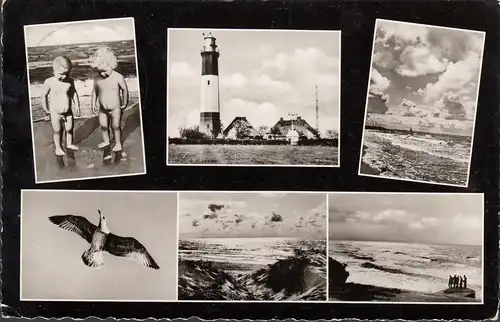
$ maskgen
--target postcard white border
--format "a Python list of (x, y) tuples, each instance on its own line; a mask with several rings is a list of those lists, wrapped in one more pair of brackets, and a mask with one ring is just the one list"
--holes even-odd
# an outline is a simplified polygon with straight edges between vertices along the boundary
[[(35, 301), (52, 302), (123, 302), (150, 303), (160, 302), (167, 303), (239, 303), (283, 303), (306, 304), (331, 304), (336, 303), (381, 305), (408, 304), (413, 305), (417, 304), (434, 305), (483, 305), (485, 292), (484, 287), (484, 264), (484, 255), (485, 251), (484, 238), (484, 211), (485, 213), (484, 193), (469, 193), (459, 192), (455, 193), (445, 192), (377, 192), (355, 191), (283, 191), (277, 190), (273, 191), (267, 190), (246, 191), (186, 190), (79, 190), (57, 189), (21, 189), (20, 238), (20, 278), (19, 282), (20, 288), (20, 301), (27, 302)], [(326, 223), (327, 225), (327, 246), (328, 248), (329, 235), (328, 226), (329, 218), (328, 203), (330, 194), (348, 194), (395, 195), (430, 195), (481, 196), (482, 218), (482, 227), (481, 232), (482, 242), (481, 249), (482, 247), (481, 258), (482, 262), (481, 269), (482, 279), (481, 302), (393, 302), (389, 301), (385, 302), (367, 301), (349, 301), (329, 300), (328, 287), (326, 300), (322, 301), (292, 301), (288, 300), (280, 301), (267, 301), (225, 300), (178, 300), (178, 250), (177, 248), (176, 260), (177, 270), (176, 274), (177, 280), (176, 285), (177, 293), (176, 300), (90, 300), (86, 299), (82, 300), (68, 299), (23, 299), (22, 294), (22, 251), (23, 229), (22, 225), (23, 203), (23, 194), (30, 191), (41, 192), (71, 192), (76, 194), (81, 192), (144, 193), (177, 193), (177, 209), (179, 210), (179, 203), (181, 193), (197, 193), (218, 194), (223, 193), (238, 194), (242, 193), (249, 194), (275, 193), (298, 194), (325, 194), (327, 203)], [(178, 249), (179, 231), (179, 211), (177, 212), (177, 247)], [(329, 252), (327, 247), (327, 270)], [(328, 269), (326, 273), (328, 278)]]
[[(383, 19), (376, 19), (374, 27), (370, 64), (370, 68), (368, 80), (368, 84), (366, 94), (364, 119), (363, 121), (361, 147), (360, 146), (359, 153), (358, 176), (369, 177), (391, 180), (411, 182), (430, 184), (446, 186), (450, 186), (464, 188), (468, 188), (470, 179), (470, 175), (472, 156), (474, 145), (474, 138), (479, 97), (479, 93), (481, 81), (486, 36), (486, 32), (482, 31), (464, 29), (448, 27), (417, 23)], [(475, 105), (475, 109), (471, 139), (468, 165), (467, 178), (465, 185), (438, 182), (403, 178), (393, 177), (361, 173), (362, 157), (366, 127), (366, 122), (368, 106), (368, 99), (370, 87), (370, 83), (373, 67), (373, 59), (375, 46), (377, 26), (379, 21), (384, 21), (408, 25), (416, 25), (424, 27), (459, 31), (482, 34), (483, 36), (483, 43), (481, 55), (481, 63), (479, 67), (479, 71)]]
[[(342, 77), (341, 73), (342, 69), (342, 43), (341, 30), (308, 30), (286, 29), (239, 29), (217, 28), (167, 28), (167, 53), (166, 82), (167, 92), (166, 101), (166, 166), (185, 166), (216, 167), (280, 167), (284, 168), (297, 167), (308, 167), (335, 168), (339, 168), (341, 164), (341, 112), (342, 106), (341, 97)], [(336, 165), (311, 165), (299, 164), (295, 165), (273, 164), (213, 164), (195, 163), (191, 164), (169, 163), (169, 159), (168, 155), (169, 151), (169, 136), (168, 132), (169, 124), (169, 92), (170, 88), (169, 84), (170, 56), (170, 30), (199, 30), (200, 32), (205, 30), (224, 31), (232, 31), (237, 32), (241, 31), (245, 32), (305, 32), (328, 33), (339, 33), (339, 47), (338, 49), (339, 53), (338, 64), (339, 62), (338, 83), (338, 127), (337, 163)]]
[[(154, 302), (179, 302), (176, 300), (114, 300), (92, 299), (37, 299), (39, 298), (31, 299), (23, 298), (22, 293), (23, 290), (22, 285), (22, 277), (23, 273), (22, 266), (23, 224), (23, 200), (25, 192), (38, 192), (43, 193), (47, 192), (58, 193), (72, 193), (76, 194), (81, 193), (120, 193), (127, 194), (131, 193), (138, 194), (138, 193), (145, 194), (176, 194), (176, 200), (178, 200), (179, 191), (168, 190), (162, 191), (164, 190), (84, 190), (62, 189), (21, 189), (20, 213), (19, 217), (20, 221), (19, 229), (20, 227), (20, 245), (19, 288), (19, 300), (23, 302), (97, 302)], [(178, 216), (175, 216), (177, 231), (179, 230)], [(178, 251), (178, 238), (177, 236), (176, 247), (176, 255)], [(176, 283), (178, 283), (178, 273), (176, 270)], [(177, 297), (177, 291), (178, 287), (176, 287), (175, 299)], [(176, 208), (178, 213), (178, 203)], [(178, 260), (174, 261), (177, 265)]]
[[(85, 20), (62, 22), (41, 24), (25, 25), (23, 27), (23, 34), (25, 38), (24, 47), (25, 45), (26, 65), (26, 69), (28, 84), (29, 107), (30, 113), (31, 137), (32, 144), (33, 164), (35, 180), (35, 184), (39, 184), (61, 182), (110, 178), (134, 176), (143, 175), (147, 173), (144, 136), (142, 109), (140, 78), (139, 75), (138, 61), (137, 44), (135, 28), (135, 19), (132, 17), (125, 17), (123, 18), (97, 19), (93, 20)], [(112, 21), (116, 20), (131, 20), (133, 29), (134, 39), (134, 43), (135, 63), (137, 79), (138, 93), (139, 115), (141, 131), (142, 152), (144, 172), (109, 175), (63, 179), (47, 180), (38, 180), (36, 164), (36, 150), (35, 146), (33, 117), (32, 98), (30, 76), (28, 53), (28, 48), (26, 41), (26, 33), (27, 29), (35, 27), (54, 25), (59, 25), (63, 26), (67, 25), (76, 24), (93, 23), (101, 21)]]

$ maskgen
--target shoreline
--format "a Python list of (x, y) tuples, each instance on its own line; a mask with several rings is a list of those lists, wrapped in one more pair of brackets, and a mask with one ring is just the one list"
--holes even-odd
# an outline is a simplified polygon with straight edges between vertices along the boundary
[(408, 179), (427, 182), (435, 182), (445, 184), (462, 185), (466, 183), (470, 162), (466, 160), (470, 155), (471, 146), (458, 137), (445, 139), (426, 138), (422, 139), (417, 136), (410, 135), (410, 138), (402, 137), (398, 134), (392, 134), (388, 132), (373, 131), (369, 130), (365, 135), (361, 158), (360, 174), (382, 176), (387, 178), (404, 180)]
[(466, 295), (475, 295), (475, 291), (471, 289), (463, 289), (459, 290), (455, 293), (444, 293), (445, 289), (434, 293), (415, 291), (398, 288), (391, 288), (367, 284), (363, 284), (348, 282), (346, 283), (329, 285), (329, 297), (328, 301), (363, 301), (402, 302), (481, 302), (477, 299)]
[(361, 165), (359, 171), (361, 174), (376, 175), (380, 175), (383, 171), (380, 170), (370, 165), (366, 162), (364, 161), (364, 157), (366, 154), (366, 149), (368, 149), (369, 148), (365, 145), (363, 145), (362, 150), (361, 161)]
[(476, 297), (476, 291), (470, 288), (464, 289), (454, 289), (450, 291), (445, 284), (442, 290), (437, 292), (427, 292), (402, 289), (351, 282), (347, 281), (350, 274), (347, 269), (348, 265), (337, 261), (329, 256), (328, 261), (329, 268), (328, 275), (329, 284), (328, 289), (328, 301), (371, 301), (375, 302), (379, 301), (386, 302), (481, 302)]

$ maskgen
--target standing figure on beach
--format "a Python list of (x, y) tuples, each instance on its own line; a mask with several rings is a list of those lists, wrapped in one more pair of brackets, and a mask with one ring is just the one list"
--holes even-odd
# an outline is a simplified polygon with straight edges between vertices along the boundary
[(78, 95), (75, 88), (74, 81), (70, 76), (72, 65), (71, 61), (66, 56), (57, 56), (53, 62), (53, 76), (45, 80), (42, 95), (42, 108), (50, 117), (51, 123), (53, 130), (53, 137), (55, 148), (55, 153), (57, 157), (66, 155), (62, 147), (63, 126), (66, 132), (66, 149), (79, 150), (73, 143), (73, 118), (72, 105), (75, 104), (76, 115), (79, 116), (80, 112), (80, 103)]
[(458, 279), (457, 275), (454, 275), (454, 276), (453, 280), (454, 278), (453, 288), (458, 288)]
[(110, 145), (109, 123), (111, 123), (111, 127), (113, 131), (115, 144), (112, 150), (114, 152), (122, 151), (121, 128), (121, 122), (122, 110), (128, 106), (129, 96), (128, 88), (123, 76), (114, 70), (117, 66), (117, 59), (111, 48), (105, 46), (97, 49), (92, 58), (92, 67), (96, 68), (98, 74), (94, 79), (91, 103), (93, 113), (99, 112), (99, 121), (102, 133), (103, 142), (98, 145), (99, 149)]
[(468, 288), (467, 287), (467, 278), (465, 274), (463, 279), (464, 285), (464, 289)]
[(453, 279), (451, 275), (449, 275), (448, 286), (449, 289), (452, 288), (453, 284)]
[(463, 279), (461, 275), (459, 278), (459, 288), (462, 289), (463, 287)]

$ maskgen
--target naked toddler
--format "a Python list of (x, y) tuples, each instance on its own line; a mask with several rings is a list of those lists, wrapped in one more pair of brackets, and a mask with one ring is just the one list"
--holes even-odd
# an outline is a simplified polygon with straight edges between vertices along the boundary
[(73, 143), (73, 119), (72, 104), (76, 103), (76, 111), (77, 117), (80, 113), (80, 104), (78, 95), (75, 88), (74, 81), (70, 76), (72, 65), (71, 61), (66, 56), (57, 56), (53, 62), (53, 76), (45, 80), (43, 88), (42, 99), (42, 108), (50, 117), (51, 122), (53, 129), (53, 137), (55, 148), (55, 154), (62, 157), (65, 153), (62, 148), (62, 131), (64, 126), (66, 133), (66, 149), (79, 150)]
[(109, 122), (113, 131), (115, 144), (112, 151), (117, 152), (122, 150), (121, 131), (121, 122), (122, 110), (127, 107), (129, 98), (128, 88), (123, 76), (114, 70), (117, 65), (117, 59), (112, 50), (108, 47), (101, 47), (97, 49), (92, 58), (93, 61), (92, 66), (98, 71), (98, 75), (94, 78), (94, 82), (91, 101), (93, 113), (99, 112), (99, 121), (102, 133), (103, 141), (98, 147), (102, 148), (110, 145)]

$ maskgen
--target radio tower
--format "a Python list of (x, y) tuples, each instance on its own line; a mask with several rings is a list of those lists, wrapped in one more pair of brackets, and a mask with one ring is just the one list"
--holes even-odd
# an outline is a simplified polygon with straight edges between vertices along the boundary
[(315, 90), (316, 108), (316, 130), (319, 135), (319, 109), (318, 92), (318, 87), (319, 86), (315, 85)]

